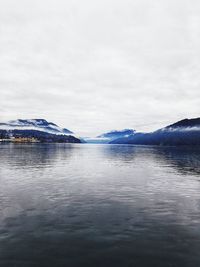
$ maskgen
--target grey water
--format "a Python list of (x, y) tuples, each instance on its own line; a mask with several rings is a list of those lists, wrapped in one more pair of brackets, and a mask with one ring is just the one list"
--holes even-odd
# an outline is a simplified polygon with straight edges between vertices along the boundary
[(123, 145), (51, 144), (0, 144), (0, 267), (8, 267), (80, 267), (134, 266), (145, 267), (200, 267), (200, 150), (193, 148), (127, 146)]

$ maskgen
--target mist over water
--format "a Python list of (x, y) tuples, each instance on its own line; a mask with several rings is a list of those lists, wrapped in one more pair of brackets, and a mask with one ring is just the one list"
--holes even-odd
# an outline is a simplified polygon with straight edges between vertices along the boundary
[(200, 265), (200, 150), (193, 148), (182, 148), (168, 147), (162, 148), (125, 145), (49, 144), (1, 144), (0, 150), (0, 266), (30, 267), (34, 266), (43, 267), (115, 266), (164, 267), (196, 267)]

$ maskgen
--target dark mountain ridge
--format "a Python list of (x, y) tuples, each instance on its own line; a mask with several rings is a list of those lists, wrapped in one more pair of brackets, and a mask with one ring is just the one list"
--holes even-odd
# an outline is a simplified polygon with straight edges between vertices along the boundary
[(184, 119), (173, 124), (166, 127), (165, 127), (166, 129), (173, 128), (187, 128), (200, 127), (200, 118), (196, 118), (192, 119)]
[(46, 132), (34, 130), (13, 130), (9, 131), (5, 130), (0, 130), (0, 139), (8, 141), (14, 141), (19, 139), (23, 140), (21, 141), (22, 143), (24, 139), (34, 139), (40, 142), (44, 143), (48, 142), (46, 143), (81, 143), (81, 140), (71, 135), (63, 135), (53, 134)]

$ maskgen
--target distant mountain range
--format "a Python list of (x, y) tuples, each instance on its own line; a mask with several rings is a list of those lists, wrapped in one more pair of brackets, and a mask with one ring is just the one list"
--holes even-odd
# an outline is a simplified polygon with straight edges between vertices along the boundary
[(169, 146), (192, 145), (200, 145), (200, 118), (196, 118), (194, 119), (186, 119), (182, 120), (170, 125), (156, 131), (149, 133), (134, 133), (133, 135), (126, 137), (116, 139), (110, 142), (110, 144), (124, 144), (147, 145), (158, 145)]
[(0, 139), (9, 141), (10, 140), (27, 140), (25, 141), (32, 140), (36, 140), (40, 142), (54, 142), (75, 143), (81, 143), (80, 139), (73, 136), (72, 137), (73, 132), (65, 128), (62, 128), (55, 124), (51, 122), (49, 122), (43, 119), (29, 119), (25, 120), (19, 119), (20, 120), (15, 120), (4, 123), (0, 123)]
[(131, 136), (135, 133), (135, 130), (129, 129), (126, 129), (122, 130), (115, 130), (105, 133), (94, 138), (85, 138), (85, 141), (88, 143), (92, 143), (107, 144), (114, 140), (121, 138), (123, 138)]
[(186, 119), (182, 120), (158, 130), (150, 133), (146, 133), (138, 132), (132, 129), (116, 130), (105, 133), (98, 136), (94, 138), (78, 138), (74, 136), (73, 132), (65, 128), (62, 128), (55, 124), (42, 119), (15, 120), (4, 123), (0, 123), (0, 141), (26, 141), (51, 142), (74, 143), (85, 143), (110, 144), (125, 144), (146, 145), (169, 146), (192, 145), (200, 145), (200, 118), (193, 119)]

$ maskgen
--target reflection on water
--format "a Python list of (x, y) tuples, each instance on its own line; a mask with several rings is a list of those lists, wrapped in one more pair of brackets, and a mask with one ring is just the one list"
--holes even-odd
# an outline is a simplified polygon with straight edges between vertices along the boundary
[(118, 145), (105, 145), (29, 144), (23, 145), (5, 144), (0, 146), (0, 266), (41, 267), (68, 266), (72, 267), (81, 266), (142, 266), (163, 267), (168, 266), (195, 267), (200, 266), (200, 185), (199, 181), (200, 167), (200, 150), (189, 148), (164, 148)]
[(117, 146), (111, 145), (113, 146), (107, 146), (103, 149), (105, 149), (105, 154), (110, 157), (119, 158), (120, 161), (123, 160), (123, 162), (132, 162), (135, 156), (141, 156), (149, 159), (153, 157), (155, 161), (159, 162), (160, 164), (174, 168), (182, 174), (193, 174), (200, 175), (200, 148), (188, 147), (158, 147), (154, 146), (150, 147), (142, 146), (120, 145), (115, 145)]
[(172, 167), (173, 167), (182, 174), (187, 174), (200, 175), (200, 149), (198, 148), (196, 149), (188, 147), (189, 148), (185, 147), (179, 148), (175, 147), (171, 148), (167, 147), (162, 149), (158, 152), (157, 150), (157, 155), (164, 158), (163, 159), (163, 160)]

